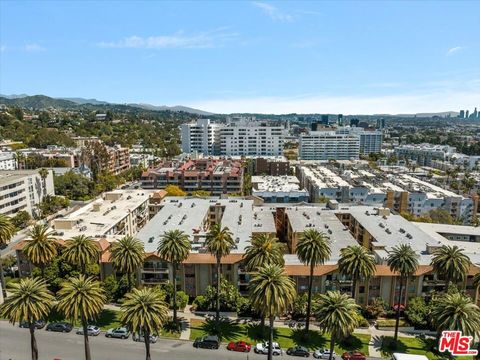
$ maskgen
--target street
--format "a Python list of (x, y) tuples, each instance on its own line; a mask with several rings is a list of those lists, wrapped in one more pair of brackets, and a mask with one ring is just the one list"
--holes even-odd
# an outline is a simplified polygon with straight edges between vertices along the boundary
[[(231, 352), (227, 350), (225, 344), (218, 350), (194, 349), (191, 341), (170, 340), (161, 338), (156, 344), (151, 344), (151, 351), (152, 359), (164, 359), (189, 360), (200, 357), (208, 357), (208, 359), (230, 359), (235, 360), (266, 359), (266, 355), (253, 354), (253, 350), (248, 354)], [(74, 360), (84, 358), (83, 336), (75, 334), (76, 328), (70, 333), (56, 333), (48, 332), (44, 329), (35, 330), (39, 352), (39, 359), (44, 360), (51, 360), (55, 358), (63, 360)], [(98, 337), (90, 337), (92, 360), (132, 360), (145, 358), (145, 348), (143, 343), (134, 342), (131, 338), (125, 340), (105, 338), (103, 331)], [(13, 326), (5, 321), (0, 321), (0, 360), (24, 360), (31, 359), (29, 330), (21, 328), (17, 325)], [(290, 356), (282, 355), (285, 358)]]

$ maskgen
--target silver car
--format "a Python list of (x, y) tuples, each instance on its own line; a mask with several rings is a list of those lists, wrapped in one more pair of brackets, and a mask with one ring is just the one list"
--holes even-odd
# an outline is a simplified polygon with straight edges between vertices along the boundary
[[(317, 359), (329, 359), (330, 355), (330, 349), (318, 349), (313, 353), (313, 357)], [(332, 359), (334, 359), (336, 358), (336, 354), (334, 350), (332, 357)]]
[(106, 337), (111, 338), (116, 338), (125, 339), (129, 337), (130, 336), (130, 332), (125, 328), (120, 328), (122, 327), (118, 328), (112, 328), (107, 331), (105, 335)]
[[(135, 333), (133, 333), (132, 338), (135, 342), (145, 342), (145, 339), (143, 334)], [(149, 335), (150, 343), (153, 344), (157, 342), (158, 338), (158, 336), (156, 335)]]
[[(96, 326), (92, 325), (88, 325), (87, 328), (87, 335), (90, 336), (98, 336), (100, 333), (100, 328)], [(80, 327), (76, 332), (76, 334), (81, 335), (85, 334), (84, 333), (84, 331), (83, 327)]]

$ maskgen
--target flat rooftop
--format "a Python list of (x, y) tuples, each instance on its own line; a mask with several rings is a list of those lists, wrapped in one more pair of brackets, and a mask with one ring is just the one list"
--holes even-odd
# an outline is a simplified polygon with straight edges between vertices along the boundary
[(300, 182), (297, 177), (284, 175), (282, 176), (252, 176), (251, 181), (253, 188), (253, 192), (283, 192), (300, 191)]
[(27, 176), (35, 175), (39, 174), (38, 169), (34, 170), (1, 170), (0, 173), (0, 184), (5, 183), (9, 183), (13, 181), (20, 180)]

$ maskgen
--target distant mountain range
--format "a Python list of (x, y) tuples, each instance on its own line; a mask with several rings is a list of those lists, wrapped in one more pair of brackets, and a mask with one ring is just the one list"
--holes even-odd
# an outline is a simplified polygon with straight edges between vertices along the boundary
[(42, 109), (51, 107), (58, 108), (66, 108), (68, 109), (77, 107), (81, 105), (124, 105), (152, 111), (162, 111), (185, 112), (193, 114), (206, 116), (214, 114), (212, 113), (179, 105), (177, 106), (157, 106), (149, 104), (135, 104), (137, 103), (119, 104), (111, 103), (104, 101), (100, 101), (96, 99), (74, 98), (54, 98), (43, 95), (38, 95), (30, 96), (26, 94), (20, 94), (6, 95), (0, 94), (0, 103), (4, 103), (7, 105), (12, 105), (29, 108), (38, 109)]

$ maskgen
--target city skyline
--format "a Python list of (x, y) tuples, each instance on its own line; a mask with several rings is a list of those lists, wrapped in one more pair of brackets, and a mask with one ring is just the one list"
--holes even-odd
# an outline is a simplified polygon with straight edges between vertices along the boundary
[(250, 112), (255, 113), (300, 113), (391, 114), (472, 110), (479, 106), (480, 92), (480, 29), (480, 4), (471, 2), (414, 3), (342, 2), (253, 2), (221, 3), (168, 2), (154, 3), (93, 2), (83, 3), (51, 2), (1, 2), (0, 23), (0, 94), (42, 94), (54, 97), (84, 97), (118, 103), (148, 103), (156, 105), (182, 105), (218, 113)]

